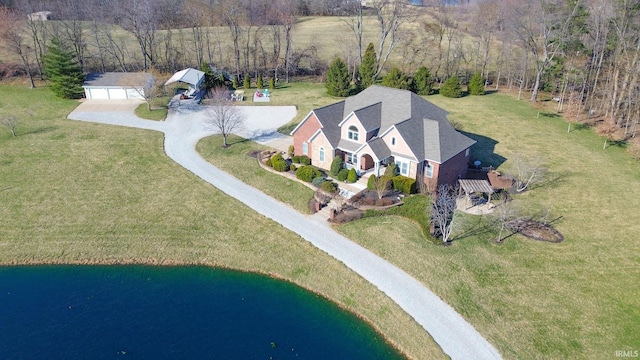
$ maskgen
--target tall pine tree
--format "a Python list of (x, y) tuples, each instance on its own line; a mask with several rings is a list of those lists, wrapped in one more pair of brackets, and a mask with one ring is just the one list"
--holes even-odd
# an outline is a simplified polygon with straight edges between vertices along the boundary
[(399, 89), (408, 90), (412, 87), (412, 79), (411, 79), (397, 67), (393, 67), (386, 75), (382, 80), (382, 85), (385, 86)]
[(428, 68), (422, 66), (417, 69), (414, 75), (414, 89), (417, 94), (422, 95), (428, 95), (432, 94), (433, 90), (433, 79)]
[(349, 95), (350, 89), (350, 78), (348, 70), (345, 63), (339, 58), (336, 58), (332, 63), (329, 68), (326, 77), (326, 81), (325, 86), (327, 90), (327, 94), (333, 96), (345, 97)]
[(462, 92), (459, 80), (458, 80), (457, 76), (453, 75), (446, 80), (440, 89), (440, 94), (446, 97), (454, 98), (458, 98), (462, 96)]
[(485, 93), (484, 82), (480, 74), (481, 73), (475, 73), (470, 80), (468, 87), (469, 94), (474, 95), (484, 95)]
[(51, 83), (51, 89), (56, 96), (69, 99), (81, 98), (84, 93), (83, 86), (84, 76), (80, 67), (73, 53), (66, 50), (61, 42), (57, 38), (53, 38), (50, 45), (47, 53), (43, 59), (44, 71), (46, 75)]
[(362, 88), (364, 89), (375, 83), (376, 79), (377, 64), (376, 59), (375, 49), (373, 43), (369, 43), (366, 49), (362, 59), (362, 63), (359, 68), (360, 82)]

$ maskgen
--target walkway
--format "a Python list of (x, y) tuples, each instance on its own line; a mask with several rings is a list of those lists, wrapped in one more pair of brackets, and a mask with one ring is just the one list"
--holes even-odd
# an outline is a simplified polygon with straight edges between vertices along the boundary
[(205, 128), (202, 121), (197, 120), (202, 107), (194, 106), (172, 107), (166, 122), (143, 121), (130, 113), (125, 117), (121, 115), (116, 119), (101, 114), (71, 113), (68, 118), (73, 119), (136, 127), (161, 131), (165, 134), (164, 150), (169, 157), (196, 175), (227, 194), (237, 199), (264, 216), (281, 224), (341, 262), (381, 290), (417, 321), (434, 339), (448, 356), (454, 359), (501, 359), (500, 355), (492, 345), (452, 308), (435, 295), (421, 283), (389, 262), (377, 256), (334, 231), (323, 218), (304, 215), (217, 168), (202, 158), (195, 150), (196, 143), (202, 138), (215, 133)]

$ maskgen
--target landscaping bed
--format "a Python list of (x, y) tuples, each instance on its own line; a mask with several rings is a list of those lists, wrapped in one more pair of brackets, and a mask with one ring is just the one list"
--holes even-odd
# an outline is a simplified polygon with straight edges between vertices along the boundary
[(512, 231), (517, 232), (524, 236), (536, 240), (557, 243), (564, 241), (564, 236), (554, 228), (547, 224), (538, 221), (527, 219), (517, 219), (508, 223), (507, 225)]

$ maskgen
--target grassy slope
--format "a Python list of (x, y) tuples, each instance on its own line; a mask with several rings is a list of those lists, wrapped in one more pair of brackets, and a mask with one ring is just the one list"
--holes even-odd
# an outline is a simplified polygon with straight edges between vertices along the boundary
[[(454, 246), (446, 248), (426, 245), (417, 227), (402, 219), (367, 219), (341, 227), (344, 233), (395, 263), (420, 279), (470, 321), (508, 358), (611, 358), (616, 350), (640, 349), (640, 288), (638, 284), (640, 265), (640, 215), (637, 211), (640, 206), (640, 164), (630, 159), (622, 148), (612, 147), (602, 151), (602, 140), (589, 129), (566, 132), (566, 122), (550, 114), (544, 114), (538, 119), (527, 103), (501, 93), (487, 96), (452, 99), (432, 95), (429, 100), (450, 111), (450, 118), (464, 124), (464, 130), (496, 140), (494, 155), (479, 151), (475, 153), (488, 164), (502, 157), (507, 159), (500, 169), (509, 169), (513, 153), (540, 154), (547, 160), (553, 181), (517, 197), (515, 201), (530, 212), (552, 211), (550, 218), (562, 217), (554, 224), (567, 238), (562, 244), (540, 243), (517, 236), (510, 237), (503, 246), (491, 244), (495, 234), (485, 229), (486, 221), (469, 215), (470, 223)], [(482, 144), (491, 144), (487, 138)]]
[(0, 86), (1, 113), (19, 113), (31, 108), (31, 116), (24, 118), (18, 128), (18, 137), (13, 139), (7, 129), (0, 129), (0, 264), (33, 263), (120, 263), (137, 262), (167, 264), (190, 263), (227, 267), (270, 274), (290, 281), (321, 294), (350, 310), (359, 313), (415, 359), (442, 358), (442, 353), (422, 328), (388, 298), (337, 261), (273, 222), (264, 218), (200, 180), (165, 156), (162, 151), (162, 135), (154, 132), (64, 120), (78, 102), (55, 99), (45, 87), (32, 90), (21, 87)]

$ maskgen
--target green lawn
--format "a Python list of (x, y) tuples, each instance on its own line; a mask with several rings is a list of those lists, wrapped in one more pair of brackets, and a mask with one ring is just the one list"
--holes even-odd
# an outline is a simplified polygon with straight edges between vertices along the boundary
[(415, 359), (444, 358), (441, 350), (421, 327), (381, 292), (348, 269), (344, 265), (277, 224), (257, 214), (198, 178), (169, 159), (163, 152), (163, 136), (155, 132), (67, 120), (66, 116), (79, 102), (55, 99), (47, 88), (30, 89), (0, 85), (0, 114), (25, 114), (18, 128), (18, 137), (12, 138), (7, 128), (0, 129), (0, 264), (71, 263), (105, 263), (202, 264), (262, 273), (287, 280), (324, 296), (361, 316), (389, 338), (391, 342)]
[(497, 234), (487, 228), (487, 219), (466, 215), (466, 228), (458, 232), (458, 240), (450, 247), (428, 245), (418, 226), (402, 218), (369, 218), (342, 226), (343, 233), (411, 273), (455, 308), (495, 345), (506, 358), (614, 358), (614, 350), (631, 350), (640, 349), (640, 249), (640, 164), (630, 158), (623, 148), (615, 146), (602, 150), (602, 141), (590, 128), (566, 132), (567, 124), (553, 113), (544, 113), (538, 118), (527, 102), (502, 94), (451, 99), (435, 95), (427, 99), (451, 112), (449, 118), (463, 124), (463, 129), (481, 142), (472, 154), (487, 164), (500, 165), (499, 170), (509, 171), (513, 154), (538, 155), (546, 160), (550, 173), (546, 183), (524, 194), (516, 196), (514, 201), (531, 214), (540, 214), (550, 210), (550, 219), (557, 219), (554, 225), (567, 239), (561, 244), (542, 243), (516, 236), (509, 237), (502, 246), (491, 243)]
[(165, 120), (168, 113), (168, 103), (171, 99), (170, 95), (162, 97), (152, 99), (151, 104), (151, 110), (146, 102), (139, 105), (135, 110), (135, 115), (139, 117), (144, 119), (160, 121)]

